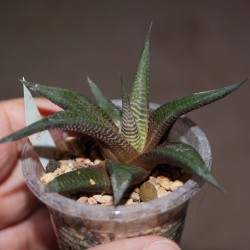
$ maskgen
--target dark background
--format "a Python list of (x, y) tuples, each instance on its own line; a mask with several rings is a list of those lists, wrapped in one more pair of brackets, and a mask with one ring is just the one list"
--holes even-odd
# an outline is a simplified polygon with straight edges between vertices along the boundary
[[(162, 103), (190, 93), (224, 86), (242, 80), (250, 75), (250, 2), (241, 0), (235, 1), (226, 0), (220, 1), (121, 1), (117, 0), (57, 1), (10, 1), (0, 0), (0, 100), (22, 96), (22, 87), (18, 80), (23, 76), (29, 81), (66, 87), (90, 95), (86, 80), (87, 75), (98, 83), (110, 98), (120, 98), (119, 72), (123, 75), (128, 88), (134, 76), (140, 53), (150, 22), (154, 21), (151, 42), (151, 101)], [(250, 188), (250, 168), (249, 133), (250, 123), (249, 112), (250, 102), (249, 98), (250, 82), (225, 99), (190, 114), (191, 118), (206, 132), (211, 143), (213, 155), (213, 174), (228, 192), (224, 193), (205, 185), (200, 193), (192, 200), (189, 211), (181, 245), (184, 250), (222, 250), (249, 249), (250, 241), (250, 218), (249, 214), (250, 208), (249, 192)]]

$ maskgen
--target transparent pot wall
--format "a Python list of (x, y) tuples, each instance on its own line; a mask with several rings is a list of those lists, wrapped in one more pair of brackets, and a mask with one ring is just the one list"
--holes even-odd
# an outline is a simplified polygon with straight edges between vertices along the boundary
[[(167, 196), (140, 204), (114, 207), (115, 206), (104, 206), (81, 204), (55, 193), (45, 193), (43, 184), (38, 180), (43, 173), (43, 169), (39, 161), (37, 154), (31, 145), (27, 143), (24, 148), (22, 159), (23, 163), (23, 171), (26, 182), (33, 193), (43, 202), (47, 205), (51, 215), (51, 219), (60, 249), (86, 249), (93, 246), (119, 239), (152, 234), (165, 236), (179, 242), (181, 237), (189, 200), (199, 189), (203, 182), (198, 178), (194, 178), (188, 181), (181, 187)], [(180, 140), (190, 144), (198, 150), (204, 159), (209, 169), (211, 165), (211, 153), (209, 144), (205, 135), (193, 122), (186, 117), (183, 117), (176, 122), (171, 133), (170, 138), (176, 140)]]
[(52, 221), (59, 245), (61, 249), (80, 249), (85, 249), (100, 244), (124, 238), (133, 237), (152, 234), (156, 235), (160, 235), (171, 238), (177, 242), (179, 242), (184, 224), (185, 214), (186, 216), (187, 202), (177, 208), (172, 210), (148, 216), (146, 211), (144, 212), (138, 212), (133, 214), (133, 218), (129, 219), (130, 213), (126, 214), (125, 218), (121, 218), (119, 219), (117, 215), (110, 216), (110, 212), (103, 212), (103, 217), (109, 218), (108, 221), (100, 219), (93, 220), (93, 218), (88, 218), (88, 215), (77, 217), (52, 209), (50, 209)]

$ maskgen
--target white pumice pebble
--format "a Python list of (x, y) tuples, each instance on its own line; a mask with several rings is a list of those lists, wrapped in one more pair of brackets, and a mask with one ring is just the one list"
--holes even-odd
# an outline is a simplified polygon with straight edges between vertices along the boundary
[[(120, 203), (127, 205), (136, 204), (148, 201), (153, 199), (158, 198), (164, 197), (183, 185), (185, 181), (179, 179), (171, 181), (169, 177), (165, 176), (162, 172), (156, 171), (143, 183), (139, 186), (135, 187), (128, 198), (124, 198)], [(103, 161), (98, 151), (93, 146), (93, 151), (89, 152), (85, 150), (86, 146), (84, 144), (83, 148), (85, 151), (84, 153), (82, 149), (78, 156), (71, 158), (67, 159), (68, 155), (67, 154), (58, 161), (58, 165), (54, 172), (49, 172), (40, 178), (41, 182), (46, 185), (52, 181), (58, 176), (65, 173), (82, 168), (87, 168), (92, 166), (97, 165)], [(66, 196), (75, 200), (80, 203), (85, 204), (108, 206), (113, 205), (113, 196), (105, 194), (86, 194), (82, 195), (76, 194), (73, 196), (66, 193)], [(73, 147), (82, 147), (83, 143), (79, 140), (74, 137), (70, 137), (65, 140), (70, 149), (77, 152), (81, 150)], [(90, 185), (94, 186), (96, 183), (94, 179), (90, 178), (89, 181)]]
[(55, 179), (56, 176), (54, 175), (55, 174), (50, 172), (46, 174), (40, 178), (40, 181), (45, 185), (46, 185), (50, 182)]
[(105, 203), (113, 201), (113, 200), (112, 196), (108, 195), (95, 195), (93, 196), (97, 202), (101, 203)]
[(88, 197), (84, 196), (82, 196), (76, 200), (78, 201), (76, 202), (85, 203), (88, 201)]
[(87, 201), (88, 204), (92, 205), (96, 205), (97, 203), (96, 199), (93, 197), (89, 197)]

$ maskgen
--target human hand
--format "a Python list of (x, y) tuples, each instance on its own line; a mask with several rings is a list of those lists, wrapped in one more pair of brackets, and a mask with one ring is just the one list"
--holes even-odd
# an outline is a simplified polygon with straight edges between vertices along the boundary
[[(39, 250), (52, 249), (57, 249), (56, 239), (51, 225), (47, 208), (35, 198), (26, 185), (23, 178), (22, 173), (20, 158), (24, 140), (21, 140), (17, 142), (2, 144), (0, 146), (0, 249), (10, 249), (14, 250), (33, 249)], [(0, 138), (1, 138), (25, 126), (24, 117), (24, 108), (23, 99), (13, 99), (15, 100), (1, 101), (0, 104)], [(37, 99), (38, 106), (41, 107), (41, 110), (44, 114), (56, 111), (58, 108), (47, 101), (41, 99)]]
[(157, 236), (144, 236), (140, 237), (125, 239), (117, 241), (114, 241), (110, 243), (102, 245), (100, 245), (90, 249), (88, 250), (117, 250), (115, 249), (124, 250), (181, 250), (181, 248), (174, 242), (166, 238)]
[[(23, 249), (30, 250), (43, 250), (58, 249), (56, 239), (51, 224), (47, 208), (35, 198), (26, 185), (22, 173), (20, 159), (24, 139), (17, 142), (2, 144), (0, 146), (0, 236), (0, 249), (23, 250)], [(165, 238), (153, 236), (142, 237), (126, 239), (105, 244), (89, 249), (92, 250), (111, 250), (115, 249), (124, 250), (176, 250), (180, 249), (176, 244), (170, 241)], [(24, 117), (24, 108), (23, 99), (14, 99), (0, 102), (0, 138), (1, 138), (25, 126)], [(43, 99), (37, 99), (37, 103), (42, 114), (46, 115), (57, 111), (58, 107)]]

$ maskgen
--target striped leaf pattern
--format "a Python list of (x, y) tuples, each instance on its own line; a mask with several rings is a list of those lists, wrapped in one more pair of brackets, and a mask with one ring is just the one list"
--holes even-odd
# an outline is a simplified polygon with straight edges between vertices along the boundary
[(64, 192), (75, 192), (79, 191), (84, 190), (85, 193), (112, 193), (110, 178), (105, 169), (97, 166), (89, 168), (81, 168), (58, 176), (51, 182), (46, 186), (46, 192), (55, 192), (59, 193)]
[(122, 125), (121, 130), (122, 134), (127, 141), (137, 150), (139, 151), (141, 148), (141, 142), (138, 129), (130, 106), (129, 98), (127, 94), (124, 86), (122, 82), (121, 84), (122, 92)]
[(93, 95), (94, 95), (96, 102), (102, 110), (103, 110), (109, 115), (116, 125), (118, 127), (120, 127), (121, 114), (121, 110), (116, 106), (114, 105), (112, 101), (105, 96), (103, 94), (99, 87), (88, 77), (87, 79), (91, 90)]
[(111, 180), (112, 187), (114, 192), (114, 203), (116, 206), (124, 195), (128, 188), (141, 182), (146, 179), (149, 173), (142, 168), (135, 166), (117, 162), (109, 160), (106, 160), (106, 166), (109, 172)]
[(114, 129), (118, 129), (114, 124), (109, 116), (99, 107), (93, 102), (83, 95), (73, 91), (66, 89), (48, 86), (42, 85), (35, 83), (29, 82), (25, 80), (20, 80), (27, 88), (36, 94), (49, 100), (65, 110), (77, 111), (80, 113), (84, 113), (84, 116), (90, 119), (94, 119), (96, 121), (100, 124), (108, 124)]
[(222, 88), (212, 90), (193, 94), (184, 97), (170, 102), (165, 104), (161, 106), (157, 109), (152, 112), (150, 116), (150, 120), (149, 133), (147, 145), (147, 150), (156, 147), (162, 137), (166, 131), (173, 123), (178, 118), (182, 115), (206, 105), (216, 101), (224, 97), (232, 92), (238, 88), (249, 79), (244, 80), (239, 82), (235, 84)]
[(134, 82), (133, 81), (132, 90), (130, 96), (130, 103), (133, 114), (139, 131), (139, 135), (141, 140), (141, 144), (140, 151), (144, 148), (146, 141), (148, 130), (148, 124), (149, 102), (149, 41), (151, 26), (150, 26), (144, 46), (137, 70)]
[[(148, 152), (141, 156), (141, 160), (146, 164), (145, 169), (149, 170), (154, 168), (155, 165), (162, 164), (170, 164), (174, 166), (178, 166), (183, 168), (200, 177), (207, 182), (217, 188), (222, 189), (221, 187), (215, 179), (210, 173), (205, 163), (198, 152), (191, 146), (185, 143), (179, 142), (174, 142), (163, 146), (160, 146)], [(137, 165), (140, 165), (139, 161)]]
[(80, 132), (93, 137), (98, 140), (99, 140), (108, 145), (111, 150), (118, 159), (122, 161), (128, 161), (132, 155), (134, 157), (139, 154), (135, 150), (121, 135), (115, 131), (110, 127), (104, 124), (100, 124), (94, 120), (89, 119), (82, 114), (78, 112), (66, 111), (62, 111), (46, 117), (0, 140), (0, 143), (8, 142), (17, 140), (28, 136), (35, 133), (45, 130), (57, 129), (64, 130)]
[(47, 129), (56, 129), (80, 132), (95, 138), (98, 142), (104, 158), (104, 165), (73, 171), (59, 176), (48, 185), (45, 190), (55, 192), (74, 192), (78, 191), (91, 192), (113, 192), (114, 200), (116, 206), (125, 194), (133, 185), (141, 183), (158, 164), (168, 164), (184, 168), (216, 187), (222, 189), (208, 170), (202, 158), (194, 148), (187, 144), (179, 142), (169, 142), (159, 145), (176, 120), (183, 114), (223, 98), (241, 86), (247, 79), (227, 87), (193, 94), (167, 103), (149, 113), (149, 41), (151, 26), (150, 25), (135, 77), (130, 95), (128, 95), (122, 82), (122, 111), (115, 107), (109, 99), (105, 97), (95, 83), (88, 79), (89, 84), (96, 101), (92, 101), (80, 94), (70, 90), (42, 85), (21, 80), (24, 85), (38, 95), (46, 98), (64, 109), (64, 110), (46, 117), (4, 138), (0, 139), (0, 143), (14, 141)]

